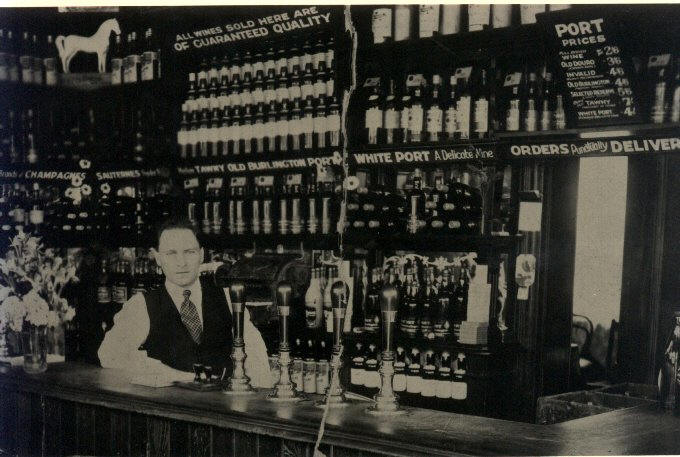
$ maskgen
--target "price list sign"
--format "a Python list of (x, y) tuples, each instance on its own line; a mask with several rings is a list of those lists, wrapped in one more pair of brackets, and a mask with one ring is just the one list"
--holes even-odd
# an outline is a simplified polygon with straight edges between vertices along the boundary
[(631, 60), (624, 55), (617, 22), (603, 15), (594, 14), (588, 17), (556, 14), (558, 15), (547, 15), (544, 19), (548, 24), (549, 33), (555, 45), (558, 65), (564, 90), (571, 102), (572, 113), (577, 127), (585, 127), (639, 122), (639, 107), (630, 76), (634, 74)]

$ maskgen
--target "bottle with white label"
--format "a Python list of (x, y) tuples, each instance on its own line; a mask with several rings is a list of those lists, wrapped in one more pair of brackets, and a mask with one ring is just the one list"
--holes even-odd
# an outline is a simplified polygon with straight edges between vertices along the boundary
[(350, 384), (358, 386), (364, 386), (365, 370), (365, 353), (363, 344), (361, 342), (357, 342), (354, 347), (354, 352), (353, 357), (351, 362), (350, 375)]
[(305, 150), (310, 150), (313, 148), (314, 126), (314, 110), (312, 97), (308, 97), (305, 101), (305, 104), (303, 110), (303, 115), (301, 121), (301, 131), (302, 145)]
[(408, 135), (410, 114), (410, 110), (412, 95), (413, 88), (407, 87), (401, 99), (401, 107), (399, 115), (400, 120), (399, 131), (399, 141), (405, 144), (408, 140)]
[(457, 353), (457, 358), (453, 363), (453, 372), (451, 388), (452, 394), (452, 398), (456, 400), (463, 400), (467, 399), (468, 392), (467, 377), (467, 362), (465, 354), (461, 352)]
[(522, 25), (527, 24), (531, 24), (536, 23), (536, 14), (540, 13), (545, 12), (546, 4), (520, 4), (520, 19)]
[(289, 117), (288, 100), (284, 99), (280, 106), (278, 111), (276, 124), (277, 128), (277, 136), (278, 152), (285, 152), (289, 150), (288, 143), (289, 145)]
[(394, 8), (394, 40), (399, 41), (408, 40), (411, 36), (411, 5), (396, 5)]
[(490, 21), (490, 9), (491, 5), (487, 4), (470, 4), (468, 7), (468, 30), (472, 32), (473, 31), (480, 31), (485, 29), (489, 27)]
[(380, 387), (380, 375), (378, 371), (378, 350), (376, 345), (371, 342), (368, 346), (365, 360), (365, 364), (364, 387), (371, 389), (376, 389)]
[(392, 8), (375, 8), (372, 13), (372, 31), (374, 44), (384, 43), (386, 39), (392, 37)]
[(137, 51), (137, 39), (136, 32), (132, 32), (128, 37), (127, 50), (128, 53), (124, 60), (123, 83), (135, 83), (141, 80), (141, 61), (140, 56)]
[(451, 398), (452, 394), (451, 369), (451, 357), (449, 351), (442, 351), (438, 367), (435, 374), (435, 396), (439, 399), (447, 399)]
[(512, 9), (513, 5), (509, 4), (501, 4), (497, 3), (492, 5), (492, 24), (493, 28), (500, 28), (509, 27), (511, 24), (512, 13)]
[(456, 119), (457, 89), (457, 79), (455, 75), (451, 75), (450, 80), (450, 90), (448, 100), (448, 105), (444, 113), (444, 128), (445, 136), (448, 141), (454, 141), (457, 129), (456, 127), (457, 123)]
[(456, 134), (457, 140), (465, 141), (470, 139), (471, 122), (472, 118), (471, 105), (471, 93), (469, 87), (468, 80), (464, 78), (459, 78), (458, 86), (459, 88), (459, 95), (456, 104)]
[(440, 30), (442, 34), (446, 35), (459, 33), (461, 25), (461, 11), (462, 5), (458, 4), (443, 4), (441, 7), (441, 19)]
[(427, 111), (426, 119), (426, 124), (428, 136), (428, 141), (433, 142), (438, 142), (442, 139), (441, 135), (443, 130), (443, 97), (441, 79), (440, 75), (433, 75), (432, 80), (432, 93), (429, 107)]
[(653, 123), (659, 124), (664, 122), (666, 111), (666, 90), (667, 86), (666, 75), (666, 67), (661, 67), (658, 71), (655, 79), (652, 105), (651, 112), (651, 119)]
[(528, 80), (524, 111), (524, 117), (523, 121), (524, 127), (524, 131), (533, 132), (538, 130), (538, 92), (537, 77), (535, 72), (530, 72)]
[(406, 354), (404, 349), (401, 345), (396, 348), (395, 354), (394, 371), (395, 371), (393, 379), (393, 388), (395, 392), (404, 392), (406, 389), (406, 376), (405, 372), (406, 368)]
[(292, 151), (300, 151), (302, 128), (302, 112), (300, 102), (297, 98), (293, 103), (290, 119), (288, 125), (289, 130), (289, 134), (291, 141), (291, 147)]
[(314, 142), (317, 149), (326, 149), (326, 134), (327, 130), (326, 123), (326, 110), (325, 97), (319, 98), (319, 100), (314, 112), (313, 124)]
[(671, 103), (670, 114), (669, 121), (675, 123), (680, 122), (680, 58), (676, 58), (675, 63), (675, 72), (673, 84), (671, 90)]
[(440, 4), (426, 4), (424, 5), (419, 5), (419, 37), (421, 38), (430, 37), (439, 32), (440, 14)]
[(421, 358), (420, 350), (415, 347), (411, 349), (408, 358), (410, 362), (407, 368), (406, 383), (406, 391), (409, 393), (420, 394), (422, 390), (422, 379), (421, 366), (420, 362)]
[(566, 128), (566, 116), (564, 108), (563, 96), (560, 94), (556, 95), (556, 100), (554, 116), (554, 125), (556, 130), (561, 130)]
[(385, 103), (383, 109), (383, 125), (385, 132), (385, 144), (395, 144), (395, 137), (398, 133), (400, 118), (399, 119), (400, 112), (397, 110), (396, 103), (395, 87), (394, 80), (390, 80), (389, 85), (389, 91), (385, 99)]
[(367, 138), (368, 144), (374, 145), (378, 143), (378, 132), (383, 126), (383, 114), (381, 108), (381, 103), (379, 90), (380, 90), (379, 86), (377, 83), (372, 89), (371, 93), (368, 98), (368, 105), (366, 110), (365, 127), (367, 130)]
[(409, 120), (408, 124), (409, 142), (418, 143), (423, 140), (422, 135), (424, 120), (424, 113), (422, 97), (422, 91), (423, 89), (421, 85), (417, 85), (414, 89), (413, 96), (410, 101), (409, 112)]
[(552, 73), (546, 70), (543, 80), (543, 87), (541, 95), (540, 108), (541, 108), (540, 115), (540, 130), (545, 131), (553, 130), (554, 91)]
[(474, 137), (478, 139), (485, 139), (489, 137), (489, 89), (487, 81), (487, 73), (486, 69), (482, 69), (477, 79), (476, 79), (473, 109), (473, 123)]
[(327, 272), (327, 279), (323, 297), (323, 310), (326, 333), (331, 334), (333, 333), (333, 322), (332, 295), (331, 291), (333, 285), (337, 279), (338, 275), (338, 270), (336, 266), (329, 266)]
[(328, 133), (328, 146), (333, 147), (339, 146), (341, 134), (341, 127), (340, 108), (336, 97), (334, 95), (331, 99), (326, 120), (326, 126)]
[(520, 127), (520, 98), (519, 91), (520, 87), (519, 82), (521, 78), (521, 73), (517, 72), (506, 75), (505, 86), (510, 86), (510, 93), (508, 99), (508, 104), (505, 116), (505, 131), (519, 131)]
[(427, 398), (433, 398), (436, 394), (436, 386), (435, 371), (436, 371), (434, 350), (428, 349), (425, 353), (425, 363), (422, 368), (421, 373), (422, 381), (421, 396)]

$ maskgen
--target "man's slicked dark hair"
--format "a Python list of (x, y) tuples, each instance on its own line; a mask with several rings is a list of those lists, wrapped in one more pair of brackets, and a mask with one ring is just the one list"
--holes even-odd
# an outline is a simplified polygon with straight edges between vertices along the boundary
[(158, 226), (157, 232), (157, 236), (156, 249), (159, 245), (160, 238), (163, 232), (167, 230), (178, 229), (183, 229), (190, 230), (194, 235), (198, 241), (200, 247), (200, 242), (199, 235), (196, 228), (189, 219), (183, 218), (170, 218)]

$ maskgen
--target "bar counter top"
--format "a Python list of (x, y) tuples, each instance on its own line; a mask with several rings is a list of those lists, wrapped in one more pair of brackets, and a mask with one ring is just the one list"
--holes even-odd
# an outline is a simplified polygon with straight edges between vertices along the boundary
[[(327, 446), (361, 451), (366, 455), (499, 455), (680, 454), (680, 418), (649, 407), (624, 409), (552, 425), (538, 425), (406, 407), (407, 412), (399, 416), (377, 417), (365, 413), (366, 402), (352, 402), (348, 407), (332, 409), (328, 416), (323, 442)], [(176, 387), (153, 388), (130, 384), (128, 376), (114, 370), (73, 363), (51, 364), (47, 372), (39, 375), (27, 375), (19, 367), (0, 377), (0, 397), (6, 397), (5, 392), (39, 396), (44, 407), (44, 398), (157, 417), (307, 443), (314, 443), (323, 411), (310, 401), (295, 404), (277, 403), (266, 400), (266, 391), (260, 391), (250, 396), (230, 396), (217, 392), (197, 392)], [(0, 401), (4, 410), (7, 398)], [(269, 455), (260, 451), (257, 455)]]

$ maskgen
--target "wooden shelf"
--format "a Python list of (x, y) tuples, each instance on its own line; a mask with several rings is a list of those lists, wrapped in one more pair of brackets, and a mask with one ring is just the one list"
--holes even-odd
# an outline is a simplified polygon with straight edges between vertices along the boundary
[(222, 249), (247, 249), (255, 247), (264, 249), (268, 248), (275, 249), (279, 245), (286, 247), (299, 249), (301, 244), (307, 249), (313, 249), (324, 250), (337, 249), (339, 246), (339, 236), (336, 234), (321, 234), (313, 235), (309, 234), (281, 235), (277, 234), (265, 235), (261, 234), (255, 235), (250, 234), (246, 235), (214, 234), (199, 234), (199, 238), (203, 246), (207, 248)]
[(522, 239), (522, 235), (492, 235), (488, 236), (474, 235), (439, 234), (380, 234), (351, 232), (343, 234), (343, 244), (345, 244), (396, 250), (429, 252), (438, 251), (458, 252), (474, 250), (486, 250), (507, 251), (513, 248)]

